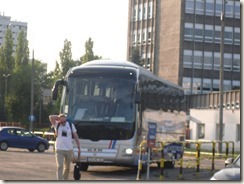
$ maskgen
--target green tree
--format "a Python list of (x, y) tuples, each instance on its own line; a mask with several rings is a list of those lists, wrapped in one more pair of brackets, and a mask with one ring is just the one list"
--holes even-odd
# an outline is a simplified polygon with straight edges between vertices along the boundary
[[(31, 80), (32, 60), (28, 60), (30, 61), (25, 65), (24, 65), (13, 73), (13, 75), (11, 75), (12, 81), (11, 79), (10, 87), (15, 90), (13, 90), (9, 91), (9, 95), (7, 97), (7, 103), (6, 101), (7, 107), (8, 117), (8, 121), (19, 121), (26, 124), (29, 122), (28, 117), (30, 113), (30, 112)], [(34, 103), (34, 110), (39, 109), (39, 104), (42, 98), (42, 90), (46, 85), (47, 77), (45, 69), (45, 67), (40, 61), (36, 60), (34, 60)], [(38, 113), (39, 112), (34, 112), (36, 117), (37, 117)]]
[(1, 61), (3, 65), (5, 72), (6, 73), (12, 73), (12, 72), (14, 68), (14, 60), (12, 55), (13, 51), (13, 43), (12, 32), (10, 28), (8, 28), (5, 34), (3, 48), (3, 60)]
[(65, 38), (64, 45), (64, 46), (62, 50), (59, 54), (61, 63), (61, 75), (64, 76), (65, 76), (69, 69), (72, 67), (76, 66), (76, 64), (77, 63), (73, 62), (72, 57), (72, 52), (71, 50), (72, 46), (71, 42), (66, 39)]
[(141, 66), (143, 66), (143, 61), (142, 63), (140, 52), (138, 48), (133, 48), (132, 53), (131, 62), (135, 63)]
[(17, 45), (15, 53), (15, 69), (17, 69), (17, 70), (21, 67), (27, 64), (28, 64), (29, 52), (28, 44), (28, 40), (25, 38), (25, 34), (23, 30), (19, 33), (18, 37), (17, 42), (18, 40)]
[(10, 95), (4, 92), (9, 90), (9, 84), (7, 87), (8, 89), (5, 89), (5, 84), (8, 82), (9, 83), (11, 79), (11, 77), (9, 77), (6, 79), (2, 77), (4, 73), (5, 74), (11, 74), (12, 76), (14, 65), (14, 60), (12, 55), (13, 51), (13, 44), (12, 33), (10, 28), (9, 27), (6, 31), (4, 38), (4, 44), (1, 46), (0, 51), (0, 79), (2, 79), (0, 83), (1, 86), (4, 86), (0, 88), (0, 119), (6, 119), (6, 106), (7, 96)]
[(94, 43), (90, 37), (85, 43), (85, 54), (80, 58), (81, 64), (83, 64), (87, 62), (93, 60), (100, 59), (103, 57), (95, 55), (94, 56), (93, 49), (93, 45)]

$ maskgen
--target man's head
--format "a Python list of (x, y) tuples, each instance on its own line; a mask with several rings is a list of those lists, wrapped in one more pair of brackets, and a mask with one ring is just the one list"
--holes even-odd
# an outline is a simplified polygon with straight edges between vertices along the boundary
[(64, 114), (59, 114), (58, 117), (58, 121), (63, 124), (66, 122), (66, 115)]

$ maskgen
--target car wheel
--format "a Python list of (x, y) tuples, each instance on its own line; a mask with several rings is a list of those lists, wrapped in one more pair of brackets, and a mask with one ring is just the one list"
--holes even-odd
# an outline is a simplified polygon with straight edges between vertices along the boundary
[(6, 141), (2, 141), (1, 143), (0, 141), (0, 150), (5, 151), (8, 149), (8, 143)]
[(28, 148), (29, 152), (34, 152), (35, 149), (29, 149)]
[(79, 163), (80, 172), (81, 171), (87, 171), (88, 169), (88, 167), (89, 165), (85, 163)]
[(37, 151), (40, 152), (44, 152), (45, 150), (45, 144), (41, 143), (39, 143), (37, 147)]

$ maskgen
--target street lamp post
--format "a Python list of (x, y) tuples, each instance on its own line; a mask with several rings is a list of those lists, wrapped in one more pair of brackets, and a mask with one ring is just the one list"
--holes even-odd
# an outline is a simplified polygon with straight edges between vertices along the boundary
[(30, 122), (30, 127), (29, 127), (31, 132), (33, 132), (33, 123), (35, 118), (34, 117), (34, 112), (33, 114), (34, 108), (34, 103), (33, 105), (34, 101), (34, 49), (33, 51), (32, 65), (31, 70), (31, 97), (30, 112), (30, 118), (29, 116), (30, 120), (29, 118)]
[(6, 104), (7, 90), (7, 83), (8, 77), (11, 75), (9, 74), (3, 74), (3, 76), (5, 79), (5, 88), (4, 101), (4, 114), (7, 121), (6, 110)]
[(220, 18), (221, 22), (221, 37), (220, 54), (220, 72), (219, 76), (220, 80), (220, 87), (219, 104), (220, 102), (219, 111), (219, 130), (218, 128), (219, 134), (219, 142), (220, 140), (219, 147), (219, 153), (222, 153), (222, 149), (223, 131), (223, 86), (224, 88), (223, 82), (224, 74), (223, 69), (224, 61), (224, 30), (225, 22), (224, 24), (225, 14), (225, 6), (226, 0), (222, 0), (222, 10)]

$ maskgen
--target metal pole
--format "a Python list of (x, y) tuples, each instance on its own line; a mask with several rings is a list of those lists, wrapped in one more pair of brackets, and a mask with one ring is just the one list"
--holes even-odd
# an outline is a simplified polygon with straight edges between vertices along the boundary
[(5, 88), (4, 101), (4, 111), (5, 119), (7, 122), (6, 108), (6, 104), (7, 90), (7, 78), (11, 75), (9, 74), (3, 74), (3, 76), (5, 79)]
[(34, 119), (33, 110), (34, 94), (34, 49), (33, 51), (32, 65), (31, 72), (31, 101), (30, 108), (31, 106), (30, 111), (30, 131), (33, 132), (33, 123)]
[(222, 153), (222, 148), (223, 130), (223, 78), (224, 72), (223, 74), (224, 56), (224, 28), (225, 8), (225, 0), (222, 0), (222, 10), (220, 19), (221, 21), (221, 36), (220, 55), (220, 71), (219, 75), (220, 81), (220, 87), (219, 104), (220, 102), (219, 111), (219, 142), (220, 140), (219, 147), (219, 153)]

